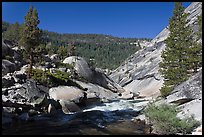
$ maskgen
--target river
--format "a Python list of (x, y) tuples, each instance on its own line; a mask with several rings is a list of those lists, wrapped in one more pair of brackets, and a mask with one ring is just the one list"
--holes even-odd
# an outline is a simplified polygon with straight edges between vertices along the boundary
[(28, 134), (36, 135), (38, 134), (51, 135), (55, 134), (60, 135), (108, 135), (132, 134), (137, 135), (144, 134), (148, 134), (150, 126), (146, 125), (143, 121), (139, 120), (135, 120), (135, 117), (138, 116), (143, 109), (143, 106), (148, 103), (148, 101), (142, 100), (117, 100), (107, 103), (103, 103), (99, 105), (95, 106), (90, 106), (86, 108), (81, 112), (66, 114), (59, 110), (56, 114), (50, 115), (52, 114), (46, 114), (34, 116), (30, 120), (26, 121), (16, 122), (12, 124), (9, 128), (3, 130), (3, 134), (23, 134), (30, 135)]

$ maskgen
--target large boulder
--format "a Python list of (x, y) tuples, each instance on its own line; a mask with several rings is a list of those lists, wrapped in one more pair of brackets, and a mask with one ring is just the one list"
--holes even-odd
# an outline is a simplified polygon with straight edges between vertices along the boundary
[(2, 40), (2, 58), (3, 58), (8, 55), (9, 56), (13, 56), (14, 52), (8, 44), (4, 44), (6, 43)]
[(61, 100), (59, 102), (62, 107), (62, 111), (66, 114), (68, 114), (72, 112), (77, 112), (81, 111), (81, 110), (78, 105), (73, 102)]
[(50, 98), (54, 99), (55, 100), (74, 101), (72, 102), (78, 103), (84, 98), (84, 94), (83, 90), (79, 89), (75, 87), (69, 86), (61, 86), (57, 87), (51, 88), (49, 90), (49, 94)]
[(87, 90), (83, 92), (87, 93), (86, 94), (86, 99), (87, 101), (91, 100), (95, 100), (97, 103), (98, 98), (99, 99), (102, 101), (107, 100), (107, 101), (109, 100), (113, 100), (118, 98), (118, 93), (115, 93), (108, 89), (102, 87), (98, 85), (90, 83), (86, 83), (81, 81), (74, 81), (78, 84), (85, 89)]
[(114, 92), (124, 92), (124, 89), (119, 85), (112, 80), (106, 75), (102, 72), (96, 70), (90, 67), (89, 65), (84, 58), (75, 56), (71, 56), (67, 58), (63, 61), (63, 63), (67, 63), (73, 65), (76, 72), (79, 76), (84, 78), (89, 82), (95, 84), (96, 84), (110, 90)]
[(2, 62), (2, 75), (4, 75), (8, 73), (14, 72), (16, 69), (16, 65), (13, 63), (7, 60), (3, 59)]
[(13, 86), (6, 89), (7, 94), (3, 96), (5, 101), (8, 100), (13, 103), (27, 104), (28, 105), (39, 106), (46, 102), (48, 94), (47, 94), (39, 89), (37, 86), (35, 81), (31, 80), (27, 80), (26, 83), (22, 84), (16, 84)]
[(84, 58), (76, 56), (72, 56), (65, 58), (63, 62), (64, 63), (73, 65), (75, 70), (76, 70), (76, 73), (80, 76), (88, 80), (88, 81), (92, 81), (93, 76), (93, 72), (90, 68), (88, 64)]
[(112, 91), (118, 93), (116, 92), (121, 93), (125, 91), (120, 85), (115, 82), (105, 74), (102, 72), (98, 72), (100, 71), (93, 70), (93, 74), (92, 83), (96, 84)]
[(122, 95), (118, 98), (125, 99), (133, 99), (134, 98), (134, 94), (129, 91), (126, 91), (120, 94)]
[(9, 87), (14, 85), (15, 81), (11, 74), (12, 73), (7, 73), (7, 75), (3, 76), (2, 79), (2, 87), (5, 88)]

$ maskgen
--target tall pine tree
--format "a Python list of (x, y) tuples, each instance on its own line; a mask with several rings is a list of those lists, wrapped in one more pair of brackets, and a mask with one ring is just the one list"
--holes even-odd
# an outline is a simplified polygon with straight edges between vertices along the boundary
[(34, 52), (36, 47), (40, 44), (41, 40), (41, 31), (38, 27), (38, 25), (40, 22), (40, 20), (38, 18), (38, 14), (36, 9), (33, 9), (33, 6), (30, 6), (29, 10), (25, 17), (25, 20), (23, 28), (22, 36), (20, 42), (22, 46), (24, 46), (26, 53), (29, 55), (30, 63), (28, 74), (28, 78), (31, 78), (32, 69), (34, 56)]
[(195, 43), (193, 39), (192, 30), (189, 25), (185, 25), (189, 22), (187, 19), (188, 14), (184, 12), (184, 7), (182, 6), (182, 2), (176, 2), (174, 7), (173, 14), (169, 21), (169, 29), (170, 33), (167, 39), (165, 40), (166, 46), (165, 50), (162, 53), (161, 58), (162, 56), (162, 62), (158, 65), (160, 66), (160, 70), (164, 78), (164, 85), (161, 89), (160, 91), (162, 96), (166, 96), (171, 92), (174, 87), (175, 86), (188, 79), (188, 70), (193, 68), (192, 64), (194, 61), (192, 58), (192, 48), (194, 48), (194, 46), (193, 46)]
[(198, 31), (196, 33), (195, 37), (195, 41), (191, 48), (190, 52), (189, 50), (190, 60), (190, 69), (194, 70), (193, 71), (193, 72), (197, 72), (197, 71), (201, 66), (202, 68), (202, 41), (199, 40), (202, 40), (202, 15), (198, 16), (197, 15), (197, 19)]

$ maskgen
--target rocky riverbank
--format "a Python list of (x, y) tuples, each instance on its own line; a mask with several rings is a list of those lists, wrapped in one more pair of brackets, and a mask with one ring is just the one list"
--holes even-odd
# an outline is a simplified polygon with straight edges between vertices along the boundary
[[(132, 107), (130, 103), (126, 103), (116, 102), (115, 106), (120, 105), (114, 109), (116, 110), (106, 110), (105, 108), (109, 109), (109, 106), (105, 106), (102, 110), (96, 110), (101, 105), (106, 105), (103, 103), (110, 103), (116, 100), (131, 99), (135, 98), (139, 95), (127, 92), (119, 85), (112, 80), (104, 73), (91, 67), (83, 58), (75, 56), (70, 56), (63, 60), (60, 60), (57, 54), (50, 56), (45, 56), (46, 58), (44, 65), (33, 66), (33, 75), (31, 79), (27, 79), (27, 72), (28, 64), (20, 63), (17, 67), (13, 54), (15, 51), (19, 61), (24, 62), (21, 52), (17, 52), (19, 49), (7, 41), (2, 41), (2, 47), (5, 53), (3, 56), (9, 56), (13, 58), (9, 60), (4, 59), (2, 63), (2, 126), (4, 134), (10, 134), (26, 133), (22, 127), (31, 124), (42, 124), (41, 120), (49, 125), (48, 122), (53, 121), (62, 124), (60, 120), (69, 117), (75, 117), (74, 121), (78, 121), (81, 118), (81, 122), (86, 121), (83, 117), (88, 117), (92, 123), (92, 127), (100, 121), (104, 121), (107, 124), (111, 125), (113, 121), (107, 121), (107, 115), (110, 115), (108, 119), (114, 119), (114, 115), (116, 115), (115, 122), (119, 120), (118, 117), (120, 117), (121, 122), (125, 122), (122, 117), (127, 111), (127, 117), (131, 120), (132, 115), (138, 115), (139, 111), (128, 111)], [(88, 107), (94, 106), (94, 110), (84, 111)], [(36, 127), (31, 127), (29, 133), (34, 133)], [(14, 128), (19, 130), (16, 132), (10, 132)], [(68, 125), (73, 122), (65, 121)], [(114, 134), (114, 132), (106, 132), (109, 134)], [(44, 132), (45, 134), (49, 134), (51, 132)], [(57, 65), (61, 63), (61, 67)], [(144, 106), (140, 106), (141, 110)], [(95, 121), (98, 117), (99, 121)], [(39, 133), (37, 130), (35, 134)], [(94, 120), (92, 117), (95, 115)]]

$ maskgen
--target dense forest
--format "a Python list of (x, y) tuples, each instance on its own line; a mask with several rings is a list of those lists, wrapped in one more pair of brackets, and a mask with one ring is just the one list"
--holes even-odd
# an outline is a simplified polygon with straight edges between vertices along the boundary
[[(50, 55), (54, 54), (56, 53), (61, 55), (63, 59), (67, 57), (68, 55), (67, 50), (69, 50), (71, 45), (75, 47), (75, 55), (83, 57), (90, 61), (91, 58), (92, 62), (91, 63), (96, 67), (103, 68), (114, 69), (120, 65), (127, 57), (134, 53), (141, 48), (139, 43), (142, 41), (149, 41), (152, 39), (142, 38), (124, 38), (114, 37), (109, 35), (97, 34), (60, 34), (55, 32), (51, 32), (47, 30), (42, 30), (42, 36), (43, 40), (41, 45), (40, 46), (44, 48), (46, 53)], [(5, 39), (13, 41), (17, 43), (18, 43), (19, 40), (21, 36), (22, 29), (22, 25), (17, 22), (13, 24), (6, 22), (2, 21), (2, 38)]]

